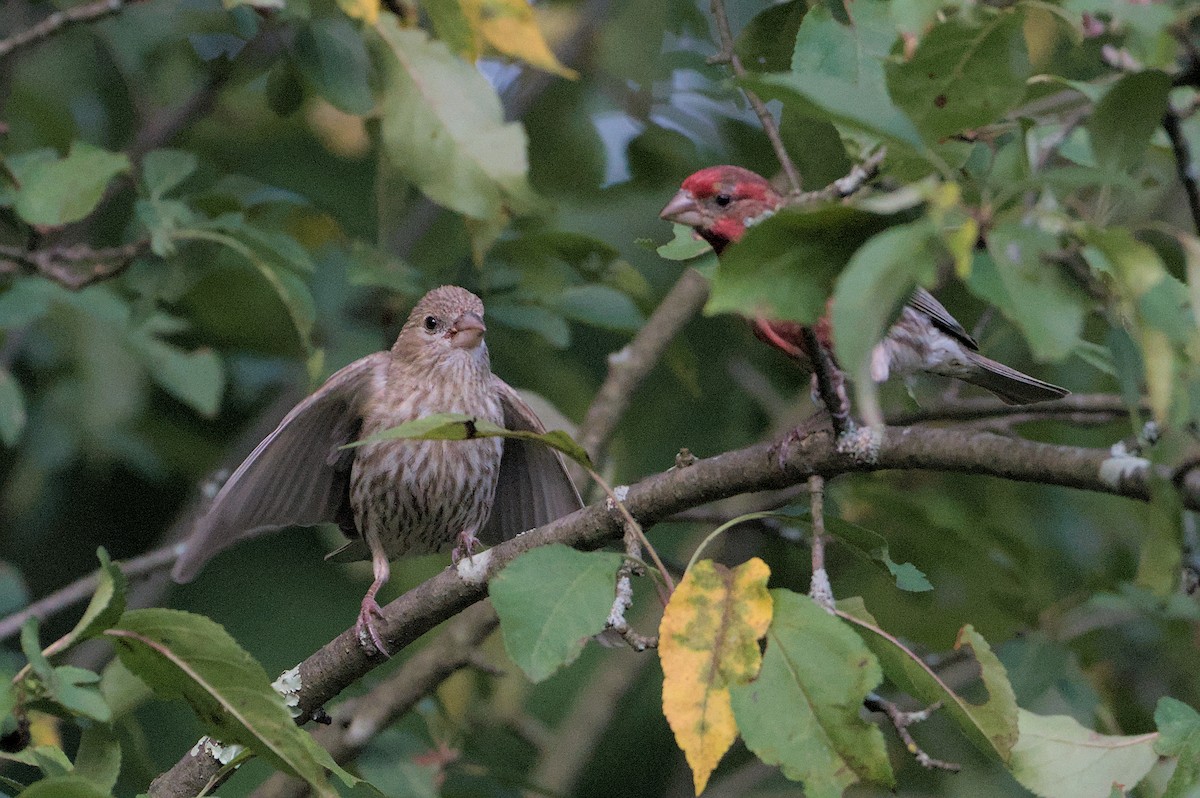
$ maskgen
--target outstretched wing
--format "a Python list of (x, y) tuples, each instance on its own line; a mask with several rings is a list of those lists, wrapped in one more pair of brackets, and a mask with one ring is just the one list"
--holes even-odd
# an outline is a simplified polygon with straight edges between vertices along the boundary
[(978, 351), (978, 344), (965, 329), (936, 298), (923, 288), (917, 287), (907, 302), (911, 306), (929, 316), (937, 327), (962, 343), (972, 350)]
[[(521, 533), (558, 519), (582, 507), (580, 495), (571, 480), (562, 457), (558, 452), (538, 442), (505, 438), (495, 498), (491, 514), (479, 536), (489, 546), (510, 539)], [(546, 431), (537, 416), (512, 387), (497, 377), (492, 377), (503, 406), (505, 427), (511, 430), (523, 430), (541, 433)]]
[(349, 478), (354, 452), (338, 448), (356, 438), (361, 425), (362, 402), (371, 381), (388, 365), (389, 353), (379, 352), (349, 364), (331, 376), (323, 386), (295, 407), (272, 433), (259, 444), (223, 486), (206, 515), (201, 518), (171, 574), (177, 582), (190, 582), (208, 560), (225, 548), (261, 530), (346, 520)]

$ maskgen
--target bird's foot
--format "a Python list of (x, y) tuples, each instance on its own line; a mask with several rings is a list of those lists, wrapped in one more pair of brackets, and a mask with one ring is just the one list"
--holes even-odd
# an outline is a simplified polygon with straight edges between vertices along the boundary
[(380, 606), (372, 594), (368, 594), (362, 601), (360, 613), (356, 625), (356, 630), (359, 642), (366, 649), (374, 648), (377, 652), (386, 657), (390, 657), (390, 653), (376, 625), (376, 619), (383, 620), (383, 614)]
[(787, 455), (789, 448), (793, 445), (797, 443), (809, 434), (811, 430), (807, 425), (803, 424), (792, 429), (777, 442), (772, 448), (771, 454), (776, 461), (780, 470), (786, 470), (788, 460)]
[(455, 566), (465, 557), (469, 560), (475, 552), (480, 549), (480, 541), (472, 531), (468, 530), (464, 530), (456, 536), (456, 544), (452, 552), (452, 565)]

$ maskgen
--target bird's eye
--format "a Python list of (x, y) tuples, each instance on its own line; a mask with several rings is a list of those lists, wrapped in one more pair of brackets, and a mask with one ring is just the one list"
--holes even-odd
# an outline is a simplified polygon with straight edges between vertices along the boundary
[(439, 327), (437, 318), (433, 316), (428, 316), (423, 320), (424, 328), (429, 332), (433, 332)]
[(730, 204), (732, 200), (732, 196), (726, 193), (722, 193), (715, 196), (715, 201), (718, 206), (724, 207)]

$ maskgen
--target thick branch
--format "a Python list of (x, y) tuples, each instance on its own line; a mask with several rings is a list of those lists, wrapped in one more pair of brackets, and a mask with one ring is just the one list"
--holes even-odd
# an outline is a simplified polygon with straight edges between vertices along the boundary
[[(445, 679), (462, 668), (472, 665), (478, 652), (478, 647), (497, 626), (499, 620), (488, 601), (476, 604), (453, 619), (435, 641), (408, 660), (383, 682), (373, 687), (368, 694), (342, 703), (331, 714), (331, 723), (314, 730), (314, 736), (319, 744), (330, 752), (336, 762), (343, 764), (353, 760), (376, 735), (401, 717)], [(301, 798), (309, 793), (308, 784), (278, 772), (265, 782), (252, 794), (252, 798)]]
[(145, 0), (95, 0), (95, 1), (53, 13), (35, 25), (0, 41), (0, 59), (18, 50), (41, 41), (72, 25), (93, 22), (118, 13), (128, 6)]
[[(806, 480), (809, 476), (897, 469), (948, 471), (1077, 488), (1148, 500), (1145, 466), (1135, 461), (1114, 462), (1109, 450), (1053, 445), (964, 430), (885, 427), (877, 430), (876, 456), (869, 460), (838, 450), (836, 439), (828, 427), (814, 423), (802, 435), (790, 435), (782, 442), (766, 442), (699, 461), (689, 467), (651, 476), (630, 487), (624, 503), (642, 525), (649, 525), (688, 508), (747, 491), (777, 489)], [(618, 539), (623, 532), (621, 521), (600, 502), (500, 545), (439, 574), (384, 607), (380, 630), (391, 651), (399, 650), (430, 629), (484, 597), (488, 579), (519, 554), (552, 541), (590, 550)], [(386, 660), (367, 654), (351, 627), (299, 665), (301, 719), (306, 719), (350, 685)], [(192, 795), (217, 771), (217, 764), (204, 754), (188, 754), (151, 787), (154, 798), (173, 798)], [(1200, 473), (1191, 473), (1178, 481), (1185, 506), (1200, 510)]]
[(709, 294), (709, 282), (695, 270), (687, 269), (680, 277), (632, 341), (625, 347), (609, 356), (607, 377), (597, 392), (581, 426), (580, 442), (596, 462), (600, 461), (617, 425), (629, 406), (633, 393), (661, 358), (666, 349), (677, 334), (702, 308)]

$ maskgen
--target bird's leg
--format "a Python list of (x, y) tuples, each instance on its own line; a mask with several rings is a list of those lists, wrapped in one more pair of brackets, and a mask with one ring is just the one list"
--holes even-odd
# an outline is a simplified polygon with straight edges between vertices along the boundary
[(465, 557), (469, 560), (474, 552), (478, 550), (480, 545), (480, 541), (476, 536), (474, 529), (466, 528), (459, 533), (456, 537), (456, 544), (452, 552), (452, 565), (456, 565)]
[(375, 624), (375, 619), (383, 620), (382, 611), (375, 597), (380, 588), (387, 582), (390, 574), (390, 567), (386, 553), (373, 546), (372, 560), (374, 579), (362, 601), (360, 613), (356, 625), (356, 632), (361, 645), (366, 649), (369, 643), (374, 646), (375, 650), (386, 657), (391, 657), (387, 647)]

